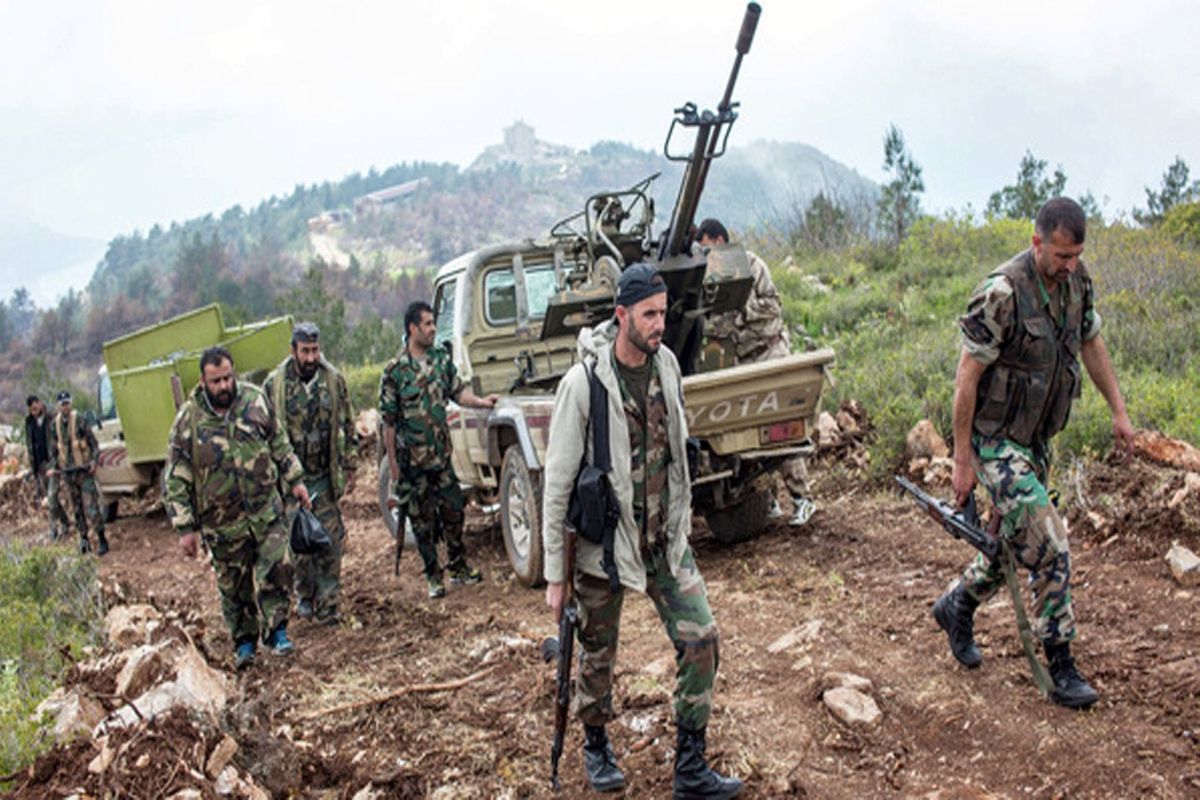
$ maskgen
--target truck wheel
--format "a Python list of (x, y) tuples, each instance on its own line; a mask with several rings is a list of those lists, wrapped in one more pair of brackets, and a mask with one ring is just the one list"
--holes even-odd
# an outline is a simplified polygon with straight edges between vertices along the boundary
[[(378, 473), (378, 499), (380, 512), (386, 528), (394, 540), (400, 524), (401, 515), (398, 508), (391, 503), (393, 483), (387, 456), (385, 455), (380, 458)], [(405, 545), (415, 547), (416, 542), (411, 529), (411, 524), (405, 517)]]
[(705, 512), (705, 518), (715, 538), (723, 544), (732, 544), (750, 540), (761, 534), (767, 525), (771, 508), (772, 492), (768, 489), (760, 489), (753, 492), (734, 505), (718, 510)]
[(540, 473), (531, 473), (519, 446), (509, 446), (504, 455), (500, 475), (500, 515), (504, 541), (510, 562), (518, 579), (527, 587), (543, 586), (543, 551), (540, 520), (542, 495)]

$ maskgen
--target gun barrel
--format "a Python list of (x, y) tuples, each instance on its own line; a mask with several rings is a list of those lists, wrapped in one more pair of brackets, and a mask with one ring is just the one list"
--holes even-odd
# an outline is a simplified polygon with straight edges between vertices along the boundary
[(755, 33), (762, 7), (757, 3), (751, 1), (747, 6), (735, 49), (741, 56), (749, 52)]

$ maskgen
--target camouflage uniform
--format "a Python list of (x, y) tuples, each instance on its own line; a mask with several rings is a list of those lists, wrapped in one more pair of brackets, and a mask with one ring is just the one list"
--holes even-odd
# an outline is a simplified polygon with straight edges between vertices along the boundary
[[(676, 721), (693, 730), (704, 729), (712, 708), (712, 689), (718, 664), (717, 628), (708, 603), (704, 584), (689, 547), (674, 575), (667, 560), (667, 510), (669, 506), (668, 468), (671, 462), (667, 404), (653, 360), (646, 364), (649, 371), (642, 405), (624, 378), (631, 372), (618, 366), (614, 356), (613, 363), (621, 390), (621, 401), (628, 425), (632, 458), (633, 516), (638, 527), (641, 555), (646, 571), (646, 594), (651, 598), (676, 650), (677, 667), (674, 708)], [(607, 580), (580, 573), (575, 578), (580, 617), (580, 670), (574, 707), (585, 725), (602, 726), (613, 718), (612, 683), (624, 589), (612, 592)]]
[[(1071, 641), (1076, 634), (1069, 586), (1070, 562), (1066, 528), (1050, 500), (1046, 487), (1049, 464), (1048, 441), (1067, 421), (1071, 403), (1080, 390), (1078, 354), (1081, 344), (1100, 333), (1100, 319), (1094, 308), (1094, 289), (1083, 264), (1063, 287), (1051, 295), (1037, 273), (1031, 251), (1026, 251), (987, 277), (974, 292), (965, 315), (959, 320), (966, 352), (987, 367), (980, 381), (972, 438), (978, 478), (990, 494), (1003, 520), (1000, 533), (1011, 541), (1017, 561), (1029, 569), (1035, 631), (1048, 644)], [(980, 555), (965, 571), (961, 582), (968, 593), (981, 603), (991, 597), (1004, 581), (1001, 568)], [(1049, 372), (1038, 371), (1041, 363), (1054, 364)]]
[[(323, 554), (294, 555), (295, 591), (298, 601), (309, 601), (319, 621), (336, 615), (345, 528), (338, 503), (344, 492), (347, 474), (358, 468), (357, 442), (349, 393), (343, 376), (323, 359), (313, 378), (307, 383), (301, 378), (294, 358), (290, 356), (267, 377), (262, 390), (277, 417), (283, 407), (282, 423), (292, 446), (304, 468), (304, 481), (312, 499), (312, 509), (333, 542), (333, 547)], [(298, 509), (298, 502), (290, 497), (287, 504), (289, 522)]]
[(466, 553), (462, 540), (465, 498), (451, 464), (451, 447), (446, 404), (457, 398), (464, 388), (447, 349), (439, 345), (427, 349), (424, 359), (417, 361), (405, 348), (385, 366), (381, 380), (379, 409), (384, 423), (397, 429), (399, 472), (394, 488), (399, 507), (411, 522), (427, 578), (440, 580), (442, 574), (436, 544), (439, 533), (446, 543), (447, 566), (453, 574), (467, 570)]
[(236, 644), (253, 641), (261, 635), (265, 641), (269, 634), (287, 622), (293, 571), (288, 559), (288, 533), (283, 522), (283, 504), (278, 490), (281, 481), (291, 488), (303, 479), (303, 467), (293, 451), (284, 430), (277, 423), (260, 388), (239, 381), (232, 407), (220, 416), (211, 407), (201, 383), (175, 418), (170, 437), (166, 500), (171, 523), (179, 533), (200, 532), (210, 552), (222, 601), (223, 614)]
[[(706, 338), (715, 346), (733, 354), (733, 364), (753, 363), (791, 355), (790, 341), (783, 319), (782, 301), (765, 262), (755, 254), (747, 251), (755, 281), (743, 309), (712, 316), (705, 323)], [(798, 456), (787, 461), (781, 467), (784, 484), (793, 497), (809, 497), (811, 493), (805, 457)]]
[(95, 465), (99, 454), (99, 447), (94, 435), (84, 416), (73, 409), (66, 417), (61, 411), (54, 416), (47, 437), (51, 468), (58, 471), (49, 488), (52, 525), (58, 526), (64, 535), (69, 527), (67, 516), (62, 506), (61, 494), (64, 490), (70, 495), (74, 510), (76, 528), (81, 538), (88, 539), (88, 522), (99, 537), (104, 535), (105, 522), (95, 478), (85, 470), (66, 472), (64, 470)]

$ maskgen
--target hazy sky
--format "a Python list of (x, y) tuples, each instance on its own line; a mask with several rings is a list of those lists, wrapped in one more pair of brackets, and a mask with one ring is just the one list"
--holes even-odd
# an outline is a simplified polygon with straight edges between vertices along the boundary
[[(295, 186), (406, 160), (443, 160), (465, 165), (517, 117), (535, 126), (539, 138), (582, 148), (604, 138), (659, 148), (673, 107), (688, 99), (713, 107), (723, 87), (745, 3), (686, 0), (355, 2), (23, 2), (0, 0), (0, 221), (32, 222), (60, 233), (100, 239), (286, 193)], [(807, 142), (875, 180), (882, 180), (882, 134), (892, 121), (901, 128), (925, 176), (927, 208), (982, 207), (991, 191), (1012, 180), (1025, 149), (1065, 169), (1072, 194), (1091, 189), (1110, 214), (1144, 203), (1143, 186), (1157, 183), (1174, 156), (1182, 155), (1200, 176), (1200, 84), (1195, 53), (1200, 26), (1197, 4), (1181, 2), (890, 2), (862, 0), (823, 4), (766, 0), (757, 38), (743, 68), (737, 94), (743, 106), (733, 143), (763, 138)], [(0, 255), (0, 296), (29, 279)]]

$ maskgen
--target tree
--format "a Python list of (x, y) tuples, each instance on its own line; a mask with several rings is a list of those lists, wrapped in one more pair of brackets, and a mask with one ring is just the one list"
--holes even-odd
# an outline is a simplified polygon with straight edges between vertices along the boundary
[(343, 354), (341, 347), (346, 332), (345, 311), (345, 300), (326, 291), (325, 274), (328, 267), (322, 259), (318, 258), (311, 262), (304, 274), (299, 285), (287, 294), (281, 306), (292, 314), (296, 321), (313, 321), (320, 327), (322, 348), (332, 360), (340, 360)]
[(913, 224), (920, 215), (920, 202), (919, 195), (925, 188), (922, 177), (922, 169), (915, 161), (906, 147), (902, 132), (892, 123), (884, 137), (884, 170), (893, 177), (883, 188), (879, 206), (881, 226), (893, 243), (900, 244)]
[(1189, 168), (1182, 158), (1178, 156), (1163, 175), (1160, 191), (1155, 192), (1148, 187), (1145, 188), (1148, 210), (1134, 209), (1133, 216), (1140, 223), (1146, 226), (1159, 225), (1171, 209), (1177, 205), (1200, 199), (1200, 180), (1189, 183)]
[(29, 292), (25, 287), (18, 287), (13, 293), (8, 303), (9, 320), (12, 326), (12, 335), (17, 338), (26, 339), (32, 334), (37, 315), (37, 311)]
[(1048, 200), (1063, 194), (1067, 180), (1060, 164), (1050, 178), (1045, 177), (1047, 161), (1036, 159), (1028, 149), (1020, 163), (1016, 183), (1004, 187), (991, 195), (986, 206), (986, 213), (990, 216), (998, 216), (1014, 219), (1030, 220), (1034, 218), (1041, 207)]
[(13, 339), (13, 326), (11, 320), (11, 313), (4, 301), (0, 301), (0, 352), (7, 351)]

